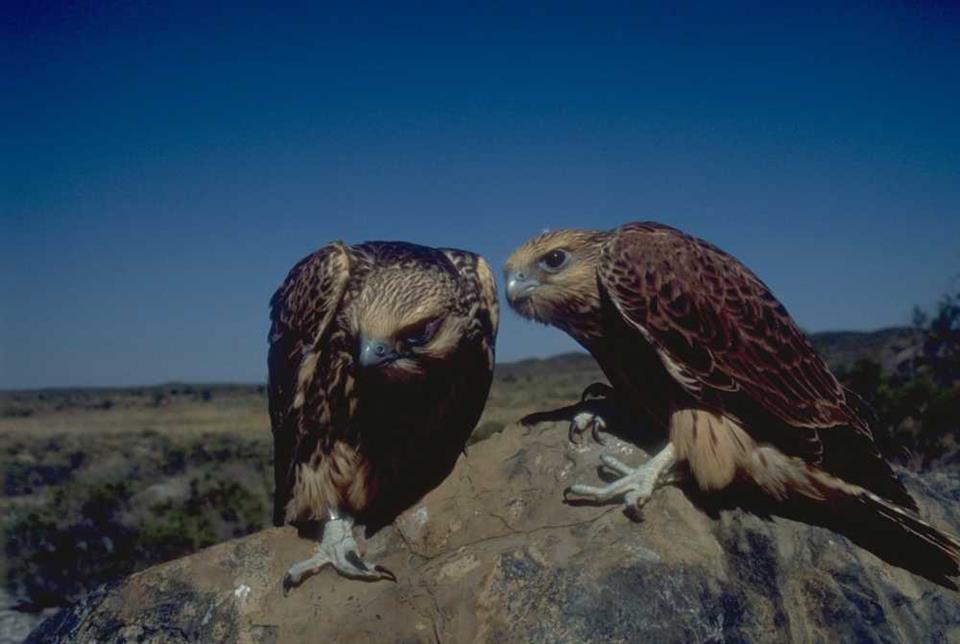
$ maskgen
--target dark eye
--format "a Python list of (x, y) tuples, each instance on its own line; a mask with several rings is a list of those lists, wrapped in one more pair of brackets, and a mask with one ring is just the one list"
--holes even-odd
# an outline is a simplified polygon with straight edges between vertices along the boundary
[(566, 264), (569, 258), (569, 256), (567, 252), (561, 249), (556, 249), (549, 252), (542, 257), (539, 263), (541, 267), (549, 272), (556, 272)]
[(430, 342), (439, 328), (442, 321), (442, 318), (435, 318), (417, 324), (404, 334), (404, 343), (408, 346), (421, 346)]

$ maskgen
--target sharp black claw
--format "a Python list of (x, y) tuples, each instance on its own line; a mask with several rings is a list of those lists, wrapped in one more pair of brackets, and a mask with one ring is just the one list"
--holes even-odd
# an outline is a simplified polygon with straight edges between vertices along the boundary
[(600, 433), (600, 424), (595, 417), (591, 425), (591, 434), (593, 438), (598, 444), (602, 445), (606, 445), (605, 441), (602, 437)]
[(374, 569), (382, 574), (384, 578), (391, 580), (395, 583), (397, 582), (397, 578), (395, 574), (384, 566), (377, 564)]
[(563, 498), (564, 502), (569, 500), (569, 496), (572, 492), (571, 487), (570, 488), (569, 486), (564, 489), (562, 493)]
[(370, 571), (367, 565), (358, 554), (355, 550), (349, 550), (345, 555), (345, 559), (350, 563), (356, 568), (364, 572)]
[(291, 589), (296, 585), (292, 578), (289, 574), (285, 574), (282, 580), (282, 591), (285, 598)]
[(568, 433), (568, 441), (575, 444), (579, 444), (579, 441), (577, 439), (579, 432), (577, 424), (575, 420), (570, 422)]

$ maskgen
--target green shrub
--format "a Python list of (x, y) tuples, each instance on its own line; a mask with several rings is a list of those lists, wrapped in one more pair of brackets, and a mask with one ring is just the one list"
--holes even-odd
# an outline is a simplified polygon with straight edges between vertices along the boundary
[(918, 352), (907, 371), (908, 375), (886, 375), (879, 364), (868, 360), (860, 360), (848, 371), (837, 375), (845, 385), (862, 396), (871, 406), (877, 417), (872, 424), (878, 445), (887, 458), (921, 469), (937, 465), (960, 462), (960, 292), (942, 299), (935, 316), (929, 317), (916, 312), (917, 335), (921, 340)]
[[(19, 445), (6, 456), (5, 488), (33, 494), (9, 512), (4, 527), (7, 591), (36, 608), (69, 604), (96, 586), (165, 560), (185, 555), (218, 542), (253, 532), (269, 525), (272, 483), (270, 444), (267, 440), (242, 440), (232, 436), (210, 435), (179, 443), (154, 432), (83, 440), (86, 452), (78, 450), (76, 437), (60, 437), (33, 446)], [(176, 491), (151, 502), (151, 489), (168, 488)]]

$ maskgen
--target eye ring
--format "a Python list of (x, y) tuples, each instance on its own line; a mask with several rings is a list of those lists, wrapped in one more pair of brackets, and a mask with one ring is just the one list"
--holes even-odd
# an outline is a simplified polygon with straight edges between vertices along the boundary
[(539, 266), (544, 270), (552, 273), (560, 270), (569, 262), (570, 256), (568, 252), (562, 249), (554, 249), (542, 256), (539, 262)]

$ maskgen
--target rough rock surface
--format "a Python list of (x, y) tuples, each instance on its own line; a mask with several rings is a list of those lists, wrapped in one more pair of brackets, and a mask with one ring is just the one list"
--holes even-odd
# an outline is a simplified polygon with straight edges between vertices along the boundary
[[(779, 517), (763, 517), (739, 509), (711, 510), (678, 487), (661, 488), (645, 508), (641, 522), (630, 520), (619, 506), (565, 505), (560, 490), (573, 481), (597, 482), (598, 454), (605, 448), (630, 464), (642, 461), (642, 452), (611, 437), (607, 445), (569, 446), (564, 426), (544, 423), (532, 428), (516, 426), (473, 446), (446, 482), (369, 541), (369, 556), (396, 572), (398, 583), (349, 581), (326, 569), (284, 596), (279, 582), (288, 565), (309, 555), (313, 546), (289, 528), (269, 529), (138, 573), (41, 625), (31, 641), (165, 642), (186, 641), (535, 641), (539, 642), (626, 641), (686, 642), (699, 641), (960, 641), (960, 594), (885, 562), (830, 530)], [(908, 480), (926, 516), (943, 527), (960, 527), (960, 478), (939, 474)]]

